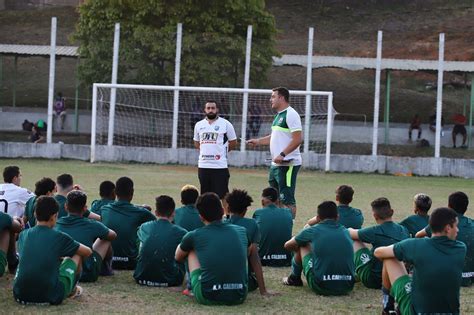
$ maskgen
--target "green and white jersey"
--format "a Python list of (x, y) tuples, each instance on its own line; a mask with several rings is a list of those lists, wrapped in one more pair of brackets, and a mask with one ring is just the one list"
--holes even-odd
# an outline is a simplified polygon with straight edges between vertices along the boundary
[(423, 215), (415, 214), (405, 218), (402, 222), (401, 220), (400, 225), (405, 226), (409, 232), (411, 237), (415, 237), (416, 233), (421, 230), (428, 225), (429, 221), (429, 216), (427, 215)]
[[(37, 226), (20, 232), (18, 243), (20, 262), (15, 276), (13, 288), (14, 298), (20, 303), (43, 303), (60, 304), (64, 297), (64, 286), (59, 280), (59, 269), (61, 262), (61, 257), (71, 257), (76, 253), (80, 245), (68, 235), (45, 226)], [(68, 270), (68, 272), (74, 273), (76, 270)]]
[(364, 220), (363, 214), (362, 213), (359, 209), (351, 207), (347, 205), (339, 205), (337, 208), (339, 216), (338, 221), (340, 224), (347, 228), (359, 229), (362, 227)]
[(180, 243), (187, 231), (180, 227), (171, 223), (167, 220), (163, 219), (144, 223), (140, 227), (137, 234), (140, 246), (138, 259), (136, 268), (133, 276), (139, 284), (151, 286), (164, 287), (180, 285), (182, 283), (184, 274), (184, 264), (176, 262), (174, 258), (177, 247)]
[(408, 239), (394, 245), (394, 254), (398, 260), (410, 263), (414, 266), (413, 275), (413, 280), (410, 288), (406, 291), (411, 290), (411, 303), (415, 314), (459, 314), (461, 277), (466, 251), (466, 246), (461, 242), (449, 239), (445, 236), (428, 238), (418, 239)]
[[(292, 139), (291, 132), (302, 131), (302, 125), (300, 115), (290, 106), (275, 116), (272, 124), (272, 128), (270, 144), (270, 151), (273, 160), (276, 157), (288, 146)], [(286, 155), (285, 160), (292, 160), (291, 165), (301, 165), (302, 161), (299, 147), (292, 152)], [(277, 164), (272, 163), (273, 165)]]
[(187, 233), (180, 244), (180, 248), (184, 251), (188, 252), (194, 250), (196, 253), (201, 266), (201, 277), (202, 293), (205, 298), (212, 301), (216, 301), (224, 303), (231, 303), (245, 299), (247, 293), (248, 285), (247, 248), (249, 244), (246, 229), (242, 227), (219, 221), (215, 221), (203, 227)]
[(255, 211), (253, 216), (260, 230), (259, 254), (262, 265), (269, 266), (289, 266), (291, 262), (292, 254), (284, 249), (284, 244), (291, 239), (292, 235), (293, 220), (291, 211), (286, 208), (280, 208), (273, 204), (271, 204), (266, 207)]
[(352, 290), (355, 282), (355, 270), (353, 246), (352, 240), (347, 229), (335, 220), (328, 219), (301, 231), (295, 237), (297, 244), (301, 247), (311, 243), (313, 263), (312, 267), (315, 280), (319, 287), (332, 292), (340, 294), (344, 294)]
[(175, 210), (174, 223), (179, 226), (188, 231), (192, 231), (196, 229), (204, 226), (204, 223), (201, 221), (198, 210), (194, 207), (193, 203), (189, 205), (186, 205)]

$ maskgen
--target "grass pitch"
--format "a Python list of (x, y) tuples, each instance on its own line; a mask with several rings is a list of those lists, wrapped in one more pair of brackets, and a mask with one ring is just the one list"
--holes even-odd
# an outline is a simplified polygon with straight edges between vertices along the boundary
[[(289, 274), (289, 268), (272, 268), (264, 267), (264, 275), (268, 290), (279, 292), (279, 296), (264, 299), (256, 292), (251, 292), (243, 305), (228, 307), (202, 306), (172, 289), (140, 287), (134, 283), (131, 271), (119, 271), (112, 277), (101, 277), (97, 283), (83, 284), (84, 292), (83, 296), (76, 300), (65, 300), (61, 306), (21, 306), (14, 301), (12, 295), (12, 275), (6, 275), (0, 279), (0, 299), (1, 313), (63, 312), (70, 313), (159, 313), (266, 313), (375, 314), (381, 312), (380, 302), (381, 294), (379, 290), (366, 289), (358, 283), (350, 295), (342, 297), (323, 297), (313, 294), (306, 285), (302, 288), (291, 288), (281, 285), (281, 278)], [(298, 176), (296, 197), (298, 205), (298, 212), (294, 227), (293, 234), (297, 233), (307, 219), (315, 214), (317, 204), (324, 200), (334, 200), (334, 191), (338, 185), (348, 184), (354, 187), (355, 193), (352, 205), (361, 209), (365, 217), (364, 227), (374, 224), (369, 204), (373, 199), (383, 196), (390, 200), (395, 211), (394, 219), (398, 221), (412, 213), (412, 196), (421, 191), (433, 197), (433, 208), (447, 205), (447, 198), (450, 193), (459, 190), (466, 192), (472, 199), (474, 186), (472, 180), (456, 178), (420, 177), (400, 177), (371, 174), (328, 174), (312, 171), (301, 171)], [(114, 181), (121, 176), (129, 176), (135, 181), (135, 196), (133, 202), (153, 205), (155, 197), (161, 194), (167, 194), (173, 197), (178, 205), (180, 188), (186, 184), (198, 185), (197, 172), (196, 167), (137, 164), (93, 164), (77, 161), (25, 160), (0, 159), (0, 168), (10, 165), (19, 165), (23, 175), (22, 186), (33, 190), (36, 181), (45, 176), (53, 178), (62, 173), (71, 173), (76, 183), (81, 185), (88, 194), (88, 203), (98, 197), (98, 188), (101, 181), (106, 180)], [(255, 200), (247, 216), (260, 206), (260, 192), (267, 184), (267, 169), (239, 169), (231, 168), (230, 188), (245, 188)], [(474, 288), (461, 288), (461, 313), (474, 313)], [(473, 217), (469, 209), (467, 215)]]

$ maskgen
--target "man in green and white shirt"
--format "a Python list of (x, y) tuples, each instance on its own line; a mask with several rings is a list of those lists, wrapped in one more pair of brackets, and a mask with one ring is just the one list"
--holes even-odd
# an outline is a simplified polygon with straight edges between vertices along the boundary
[(281, 203), (285, 206), (291, 209), (294, 218), (296, 215), (296, 203), (295, 196), (296, 180), (297, 174), (302, 163), (299, 147), (302, 142), (302, 128), (301, 119), (298, 113), (289, 104), (290, 95), (288, 90), (283, 87), (272, 88), (272, 94), (270, 99), (272, 107), (277, 113), (273, 121), (271, 134), (261, 138), (247, 140), (250, 145), (270, 145), (270, 150), (272, 158), (272, 163), (269, 174), (269, 185), (279, 190)]

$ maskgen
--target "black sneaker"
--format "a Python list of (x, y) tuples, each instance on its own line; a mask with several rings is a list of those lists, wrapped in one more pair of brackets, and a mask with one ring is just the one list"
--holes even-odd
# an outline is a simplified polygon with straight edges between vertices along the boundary
[(303, 282), (302, 282), (301, 278), (294, 275), (291, 275), (282, 279), (283, 284), (289, 286), (303, 286)]
[(14, 275), (16, 272), (17, 268), (19, 264), (19, 258), (18, 254), (16, 254), (14, 260), (9, 262), (8, 263), (8, 270), (10, 274)]

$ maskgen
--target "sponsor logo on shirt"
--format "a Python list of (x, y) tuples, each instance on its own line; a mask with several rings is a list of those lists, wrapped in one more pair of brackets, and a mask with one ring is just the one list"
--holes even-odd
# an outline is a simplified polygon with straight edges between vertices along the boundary
[(112, 259), (113, 261), (117, 261), (128, 262), (129, 260), (129, 258), (127, 257), (113, 256)]
[(223, 284), (214, 284), (212, 288), (213, 291), (228, 290), (234, 290), (243, 289), (243, 284), (241, 283), (225, 283)]
[(281, 124), (283, 121), (283, 117), (280, 117), (278, 121), (278, 124)]
[(262, 260), (284, 260), (288, 259), (287, 256), (287, 254), (273, 254), (269, 255), (264, 255), (262, 258)]
[(214, 128), (217, 132), (219, 130), (219, 126), (215, 125), (217, 126), (214, 126)]
[(221, 156), (219, 155), (215, 155), (215, 160), (220, 160)]
[(155, 287), (167, 287), (169, 286), (168, 283), (156, 282), (145, 280), (138, 280), (138, 283), (142, 285), (150, 286)]
[(362, 254), (361, 254), (360, 258), (361, 262), (365, 265), (366, 264), (370, 261), (370, 256), (368, 254), (364, 253)]
[(215, 158), (217, 157), (214, 155), (201, 155), (201, 160), (218, 160), (220, 157), (219, 155), (219, 158)]
[(404, 288), (406, 292), (407, 293), (411, 293), (412, 289), (412, 283), (410, 282), (406, 284), (405, 284)]
[(352, 280), (352, 276), (350, 275), (323, 275), (322, 281), (350, 281)]
[(463, 272), (462, 274), (462, 278), (469, 278), (474, 277), (474, 272)]

